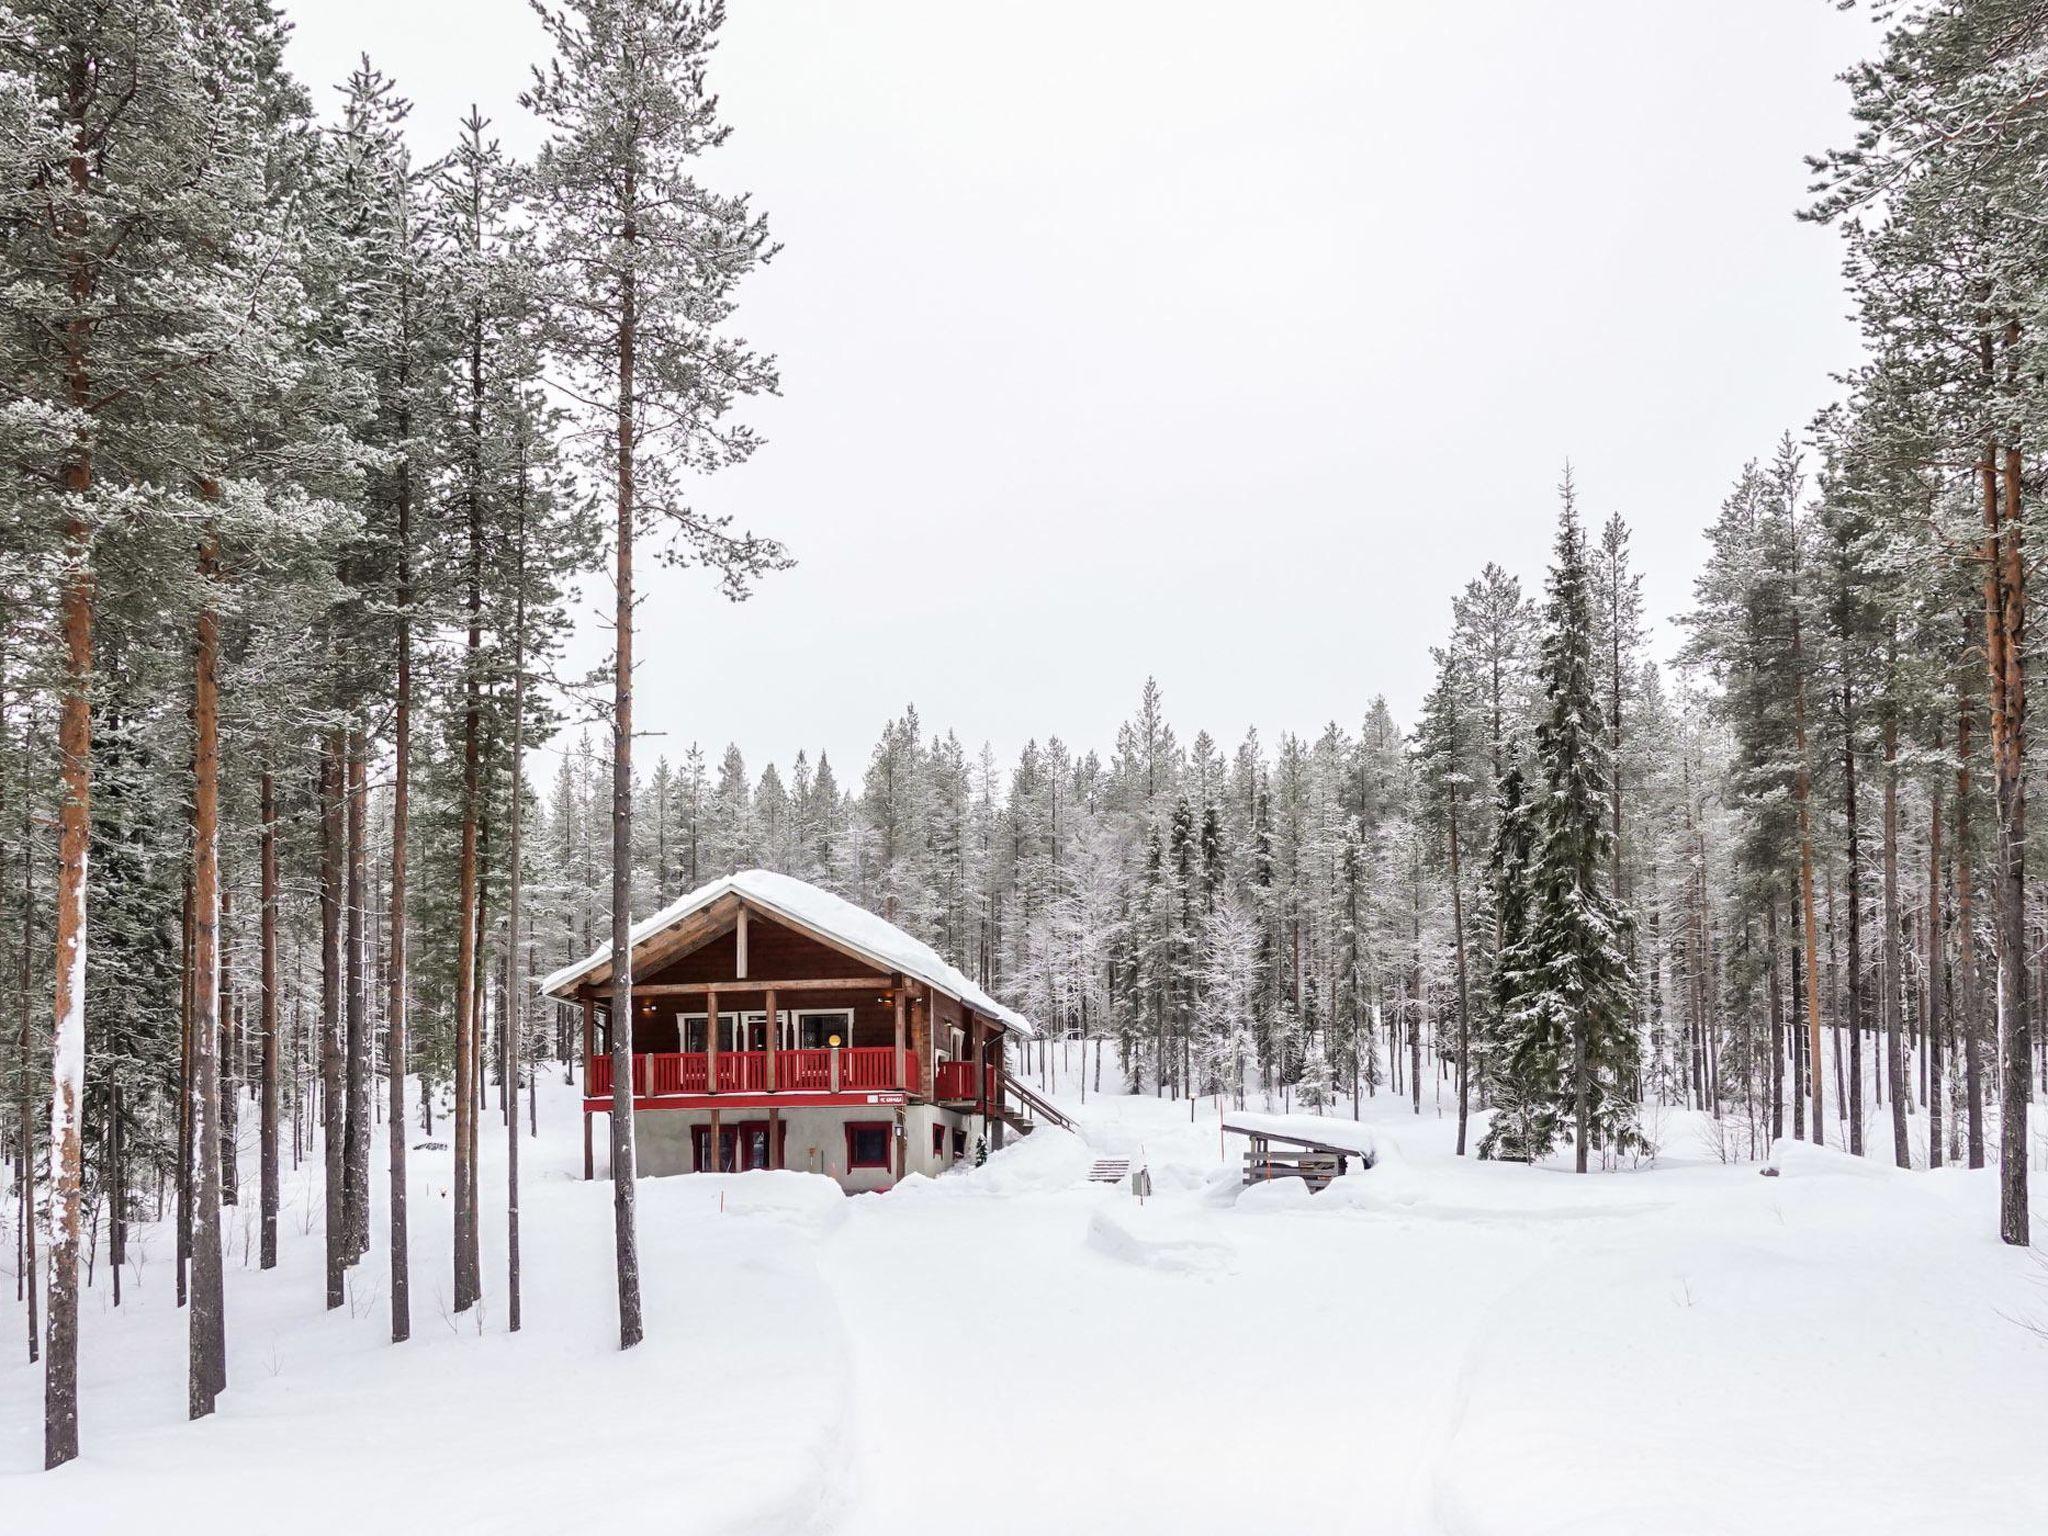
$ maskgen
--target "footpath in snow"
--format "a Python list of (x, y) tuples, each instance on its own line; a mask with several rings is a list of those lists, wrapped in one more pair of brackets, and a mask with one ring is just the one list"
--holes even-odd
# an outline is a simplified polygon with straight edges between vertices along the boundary
[[(1294, 1180), (1241, 1188), (1242, 1139), (1220, 1134), (1214, 1103), (1061, 1094), (1085, 1136), (1044, 1129), (977, 1168), (850, 1200), (825, 1181), (794, 1173), (643, 1180), (639, 1197), (648, 1343), (617, 1352), (609, 1185), (582, 1182), (575, 1090), (551, 1079), (527, 1165), (525, 1331), (504, 1331), (501, 1214), (486, 1221), (486, 1304), (462, 1319), (448, 1313), (448, 1154), (413, 1153), (414, 1341), (390, 1346), (382, 1241), (354, 1274), (348, 1307), (322, 1311), (319, 1171), (309, 1164), (288, 1185), (279, 1271), (258, 1273), (240, 1213), (229, 1222), (230, 1389), (213, 1421), (184, 1422), (184, 1318), (172, 1305), (170, 1228), (138, 1229), (118, 1312), (101, 1275), (84, 1302), (83, 1459), (55, 1474), (40, 1473), (40, 1372), (24, 1363), (15, 1305), (0, 1382), (0, 1530), (476, 1532), (887, 1533), (970, 1525), (979, 1532), (1575, 1533), (1663, 1536), (1732, 1532), (2038, 1532), (2047, 1513), (2048, 1267), (1995, 1241), (1993, 1175), (1956, 1170), (1912, 1174), (1811, 1147), (1784, 1151), (1778, 1178), (1720, 1160), (1696, 1119), (1668, 1114), (1654, 1164), (1590, 1176), (1453, 1158), (1451, 1122), (1390, 1099), (1300, 1124), (1376, 1159), (1313, 1198)], [(1150, 1169), (1152, 1199), (1085, 1180), (1101, 1154)], [(502, 1189), (500, 1140), (485, 1123), (486, 1200)]]

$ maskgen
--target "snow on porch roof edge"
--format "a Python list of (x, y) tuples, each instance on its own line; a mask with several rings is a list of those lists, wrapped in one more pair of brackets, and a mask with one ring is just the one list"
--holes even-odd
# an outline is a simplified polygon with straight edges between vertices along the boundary
[[(628, 942), (635, 948), (667, 927), (729, 894), (737, 895), (766, 914), (825, 934), (872, 961), (879, 969), (909, 974), (997, 1021), (1007, 1032), (1035, 1038), (1036, 1028), (1021, 1014), (997, 1002), (931, 948), (888, 921), (831, 892), (789, 876), (751, 868), (703, 885), (632, 926)], [(542, 995), (560, 996), (577, 981), (610, 960), (612, 949), (608, 942), (584, 959), (550, 973), (538, 983)]]

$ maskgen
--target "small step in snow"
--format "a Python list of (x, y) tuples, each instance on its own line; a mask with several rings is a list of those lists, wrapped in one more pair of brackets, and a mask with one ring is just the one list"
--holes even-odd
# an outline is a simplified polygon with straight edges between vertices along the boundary
[(1092, 1164), (1088, 1177), (1091, 1182), (1117, 1184), (1124, 1182), (1129, 1177), (1130, 1163), (1129, 1158), (1101, 1158)]

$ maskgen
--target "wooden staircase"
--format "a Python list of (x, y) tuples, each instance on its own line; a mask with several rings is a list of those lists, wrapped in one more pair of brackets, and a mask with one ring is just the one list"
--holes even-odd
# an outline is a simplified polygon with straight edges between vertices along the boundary
[(999, 1112), (1004, 1123), (1020, 1135), (1029, 1134), (1041, 1121), (1071, 1132), (1076, 1129), (1073, 1120), (1048, 1101), (1016, 1078), (1006, 1075), (1003, 1079), (1006, 1095)]

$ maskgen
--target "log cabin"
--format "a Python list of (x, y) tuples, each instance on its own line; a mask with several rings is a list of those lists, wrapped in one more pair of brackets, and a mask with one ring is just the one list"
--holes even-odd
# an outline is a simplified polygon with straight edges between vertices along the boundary
[[(823, 1174), (851, 1193), (889, 1189), (908, 1173), (936, 1174), (971, 1156), (979, 1137), (1001, 1146), (1006, 1122), (1006, 1043), (1034, 1033), (1025, 1018), (998, 1003), (928, 946), (871, 912), (807, 882), (756, 868), (707, 884), (632, 927), (630, 1062), (636, 1168), (641, 1176), (784, 1168)], [(595, 1177), (593, 1117), (614, 1110), (613, 950), (608, 946), (542, 980), (542, 994), (582, 1010), (585, 1178)]]

